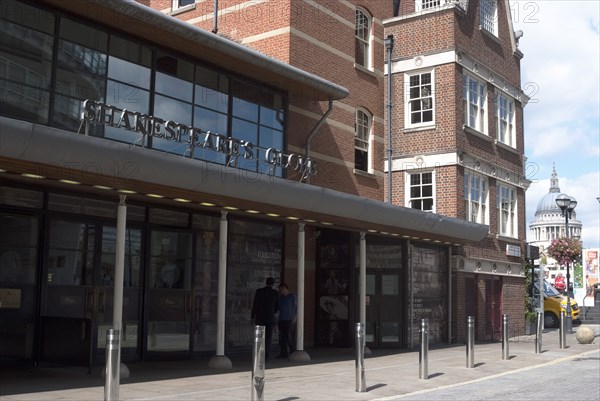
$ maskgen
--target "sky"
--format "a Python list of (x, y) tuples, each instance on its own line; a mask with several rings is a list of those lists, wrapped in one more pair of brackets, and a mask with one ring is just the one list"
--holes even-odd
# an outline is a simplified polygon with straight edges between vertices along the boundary
[(599, 31), (600, 1), (596, 0), (517, 0), (510, 0), (513, 28), (524, 32), (519, 42), (519, 50), (525, 54), (521, 61), (522, 79), (522, 89), (531, 99), (524, 109), (524, 121), (526, 168), (526, 177), (532, 181), (526, 193), (526, 210), (527, 232), (529, 238), (529, 225), (533, 220), (538, 201), (549, 191), (553, 163), (556, 168), (561, 192), (577, 198), (576, 217), (583, 225), (581, 238), (584, 248), (600, 248), (600, 178), (600, 50)]

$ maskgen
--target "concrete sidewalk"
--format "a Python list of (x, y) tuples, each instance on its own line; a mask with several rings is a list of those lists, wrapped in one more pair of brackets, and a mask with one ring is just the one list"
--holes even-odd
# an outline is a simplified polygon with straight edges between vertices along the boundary
[[(312, 361), (305, 364), (295, 364), (286, 360), (268, 360), (263, 399), (284, 401), (301, 400), (369, 400), (404, 395), (473, 381), (490, 380), (515, 371), (531, 369), (566, 359), (581, 357), (599, 350), (599, 337), (590, 345), (578, 344), (574, 334), (567, 334), (567, 348), (559, 350), (559, 334), (557, 329), (544, 330), (542, 353), (535, 354), (535, 336), (514, 337), (509, 341), (510, 360), (502, 360), (502, 343), (477, 343), (474, 350), (475, 368), (466, 368), (466, 345), (457, 345), (429, 350), (428, 380), (419, 380), (419, 357), (418, 348), (412, 351), (400, 350), (374, 351), (372, 355), (365, 357), (367, 392), (355, 392), (355, 370), (353, 349), (332, 350), (308, 349)], [(120, 388), (120, 400), (249, 400), (251, 396), (251, 361), (247, 359), (234, 360), (234, 371), (216, 371), (207, 369), (207, 360), (160, 362), (146, 362), (130, 365), (131, 378), (122, 380)], [(104, 380), (99, 374), (100, 368), (91, 375), (86, 375), (83, 368), (46, 368), (4, 371), (0, 380), (0, 394), (2, 401), (47, 400), (104, 400)], [(600, 335), (600, 326), (589, 326), (596, 332)]]

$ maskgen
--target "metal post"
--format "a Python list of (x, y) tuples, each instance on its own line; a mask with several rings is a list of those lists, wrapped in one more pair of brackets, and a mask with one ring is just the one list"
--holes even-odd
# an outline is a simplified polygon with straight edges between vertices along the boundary
[(420, 340), (419, 365), (419, 379), (428, 380), (428, 319), (421, 319)]
[(509, 317), (507, 314), (503, 314), (502, 338), (502, 360), (506, 360), (510, 359), (509, 344)]
[(392, 205), (392, 156), (393, 152), (392, 143), (392, 123), (391, 125), (392, 117), (392, 54), (394, 39), (393, 35), (388, 35), (385, 41), (387, 52), (387, 72), (388, 76), (387, 97), (387, 120), (388, 142), (388, 147), (387, 151), (388, 155), (388, 204)]
[(356, 392), (366, 392), (366, 383), (364, 363), (365, 334), (365, 324), (358, 322), (360, 323), (356, 323), (356, 353), (355, 358), (356, 380)]
[(466, 356), (466, 368), (474, 368), (474, 316), (468, 316), (467, 321), (467, 333)]
[(105, 401), (119, 401), (119, 390), (120, 378), (119, 369), (120, 363), (119, 359), (120, 339), (120, 330), (108, 329), (106, 337), (106, 358), (105, 375), (104, 398)]
[(255, 334), (253, 350), (253, 368), (252, 373), (251, 396), (251, 401), (264, 401), (265, 367), (265, 326), (256, 325), (255, 328)]
[(559, 345), (560, 349), (562, 349), (566, 348), (566, 340), (565, 319), (565, 312), (561, 310), (560, 313), (560, 319), (559, 340)]
[(543, 313), (539, 312), (537, 314), (537, 329), (536, 334), (535, 349), (535, 353), (538, 354), (542, 352), (542, 341), (543, 319)]
[[(569, 263), (566, 263), (566, 270), (567, 297), (566, 314), (566, 331), (571, 334), (573, 333), (572, 328), (572, 318), (571, 299), (570, 284), (571, 286), (570, 279), (570, 274)], [(566, 223), (568, 231), (568, 218)], [(567, 237), (568, 239), (568, 234)]]

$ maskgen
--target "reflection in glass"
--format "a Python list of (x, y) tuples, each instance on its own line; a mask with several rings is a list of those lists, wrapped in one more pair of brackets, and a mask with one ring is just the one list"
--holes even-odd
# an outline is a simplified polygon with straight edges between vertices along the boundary
[[(141, 230), (128, 228), (125, 234), (124, 284), (124, 287), (139, 287), (140, 283), (141, 251)], [(104, 226), (102, 236), (102, 250), (100, 263), (100, 271), (99, 284), (103, 286), (114, 287), (114, 278), (116, 254), (116, 228)]]
[[(162, 118), (166, 121), (169, 120), (190, 126), (191, 124), (191, 104), (179, 101), (159, 95), (155, 95), (154, 112), (155, 116)], [(163, 139), (155, 137), (152, 138), (152, 148), (174, 153), (181, 155), (185, 154), (189, 147), (189, 133), (181, 137), (181, 143), (174, 140)]]
[(126, 60), (132, 63), (147, 67), (151, 67), (152, 59), (152, 53), (150, 48), (115, 35), (111, 35), (110, 40), (110, 55), (118, 58), (122, 60)]
[(108, 74), (109, 78), (120, 81), (132, 86), (138, 86), (145, 89), (149, 89), (150, 83), (151, 70), (149, 68), (112, 56), (110, 56), (108, 66)]
[(102, 31), (85, 24), (79, 23), (62, 16), (60, 24), (60, 37), (68, 40), (71, 42), (77, 43), (86, 47), (98, 50), (106, 54), (107, 50), (108, 33)]
[(0, 113), (6, 116), (42, 124), (46, 124), (48, 121), (50, 92), (37, 88), (24, 85), (19, 83), (11, 82), (0, 79)]
[[(145, 114), (148, 114), (149, 109), (150, 95), (148, 91), (121, 83), (109, 80), (107, 84), (107, 89), (106, 102), (120, 109), (125, 109)], [(126, 130), (122, 128), (116, 128), (108, 126), (104, 126), (105, 132), (105, 137), (119, 141), (125, 142), (130, 144), (141, 145), (145, 138), (141, 133)]]
[(211, 133), (217, 133), (221, 134), (226, 135), (227, 131), (227, 115), (218, 112), (205, 109), (201, 107), (195, 107), (194, 122), (194, 127), (198, 128), (205, 132), (207, 131), (211, 131)]
[(233, 98), (233, 116), (241, 118), (254, 122), (258, 122), (258, 105), (238, 98)]
[(52, 221), (50, 227), (47, 279), (49, 285), (88, 285), (93, 284), (93, 275), (92, 277), (93, 266), (95, 230), (95, 226), (82, 223), (59, 221)]
[(151, 288), (182, 288), (189, 289), (191, 286), (191, 270), (192, 252), (191, 235), (187, 233), (152, 231), (151, 244), (150, 266), (151, 270), (150, 281)]
[(59, 41), (58, 58), (60, 64), (63, 68), (75, 71), (81, 71), (90, 74), (103, 76), (106, 72), (107, 58), (106, 54), (93, 49), (89, 48), (73, 43), (62, 40)]
[[(197, 233), (196, 248), (196, 273), (194, 283), (195, 292), (194, 303), (194, 323), (192, 332), (194, 337), (194, 351), (210, 351), (216, 348), (217, 329), (216, 325), (217, 311), (218, 266), (219, 235), (217, 231), (203, 231)], [(216, 222), (218, 227), (219, 218), (211, 216), (196, 215), (193, 217), (201, 218), (203, 225), (211, 226)]]
[(0, 281), (2, 287), (18, 286), (24, 284), (35, 284), (37, 260), (37, 234), (38, 230), (37, 218), (5, 213), (0, 213)]
[(228, 108), (228, 92), (229, 82), (226, 76), (200, 66), (196, 66), (196, 75), (195, 104), (211, 109), (227, 113)]

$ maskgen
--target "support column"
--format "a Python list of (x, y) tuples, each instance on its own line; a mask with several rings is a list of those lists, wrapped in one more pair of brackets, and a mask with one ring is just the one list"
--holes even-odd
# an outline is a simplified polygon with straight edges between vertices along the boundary
[[(113, 329), (120, 333), (118, 354), (117, 359), (117, 365), (116, 378), (126, 378), (130, 377), (130, 372), (126, 365), (121, 363), (121, 346), (123, 334), (122, 324), (123, 304), (124, 270), (125, 253), (126, 225), (127, 208), (125, 195), (120, 195), (117, 213), (115, 260), (114, 285), (113, 294)], [(116, 383), (118, 388), (119, 383)]]
[(289, 359), (293, 361), (310, 361), (310, 355), (303, 349), (304, 341), (304, 314), (305, 292), (304, 286), (305, 282), (305, 223), (299, 223), (298, 229), (297, 260), (297, 304), (296, 327), (297, 336), (296, 337), (296, 350), (290, 355)]
[[(359, 316), (360, 322), (364, 328), (366, 337), (366, 268), (366, 232), (360, 232), (359, 257)], [(371, 353), (370, 349), (366, 346), (364, 348), (364, 355), (370, 355)]]
[(219, 257), (217, 313), (217, 331), (216, 354), (209, 362), (209, 367), (216, 369), (232, 369), (232, 361), (224, 354), (225, 342), (225, 319), (226, 297), (226, 278), (227, 256), (227, 244), (228, 230), (227, 211), (221, 211), (221, 215), (219, 235)]

